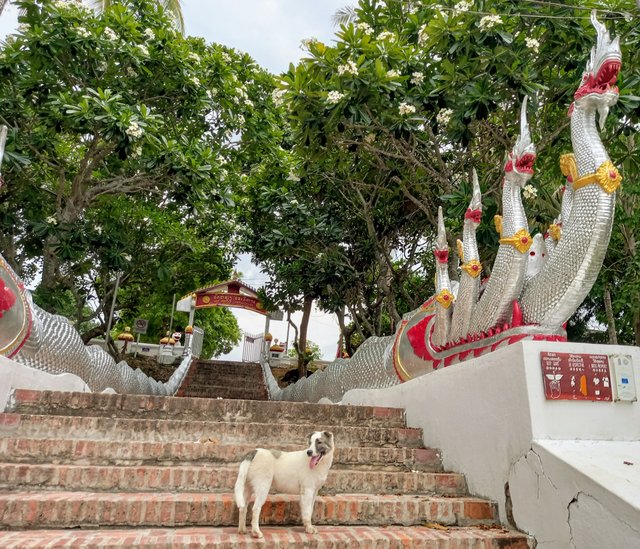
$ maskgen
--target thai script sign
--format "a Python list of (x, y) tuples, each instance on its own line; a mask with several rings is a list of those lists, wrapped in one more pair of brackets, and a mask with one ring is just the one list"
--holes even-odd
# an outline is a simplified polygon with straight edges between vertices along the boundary
[(541, 352), (541, 366), (546, 400), (575, 400), (612, 401), (611, 377), (608, 356), (599, 354), (558, 353), (553, 352)]
[(240, 294), (233, 294), (217, 292), (216, 293), (196, 294), (196, 308), (204, 308), (217, 306), (230, 307), (235, 307), (247, 309), (262, 314), (268, 314), (261, 302), (256, 298)]

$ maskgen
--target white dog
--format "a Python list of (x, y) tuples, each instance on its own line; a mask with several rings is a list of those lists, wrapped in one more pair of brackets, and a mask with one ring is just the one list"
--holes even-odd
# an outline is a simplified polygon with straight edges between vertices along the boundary
[(254, 498), (251, 526), (253, 537), (262, 539), (263, 535), (259, 528), (259, 518), (262, 507), (272, 486), (279, 493), (300, 494), (300, 502), (301, 514), (305, 531), (311, 535), (318, 532), (311, 522), (314, 504), (318, 492), (326, 479), (333, 460), (334, 446), (334, 438), (332, 433), (327, 431), (318, 431), (309, 435), (309, 446), (306, 450), (287, 452), (259, 448), (249, 453), (240, 464), (238, 477), (234, 487), (235, 502), (239, 509), (239, 534), (246, 534), (246, 520), (248, 500), (253, 492)]

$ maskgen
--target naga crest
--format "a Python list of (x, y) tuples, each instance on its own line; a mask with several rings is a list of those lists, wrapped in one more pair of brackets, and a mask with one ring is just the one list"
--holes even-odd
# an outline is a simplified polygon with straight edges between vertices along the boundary
[(574, 95), (574, 101), (579, 102), (585, 98), (598, 99), (599, 124), (602, 129), (610, 108), (617, 100), (619, 91), (616, 85), (618, 75), (622, 66), (621, 51), (618, 37), (611, 39), (609, 33), (604, 25), (598, 21), (595, 9), (591, 15), (591, 21), (597, 32), (597, 44), (592, 48), (590, 58), (586, 65), (581, 84)]
[(521, 106), (520, 123), (520, 132), (517, 140), (512, 150), (508, 155), (508, 159), (505, 165), (505, 174), (510, 174), (513, 172), (518, 175), (525, 175), (532, 176), (534, 172), (533, 167), (536, 157), (536, 149), (531, 137), (530, 130), (526, 114), (528, 98), (526, 95)]

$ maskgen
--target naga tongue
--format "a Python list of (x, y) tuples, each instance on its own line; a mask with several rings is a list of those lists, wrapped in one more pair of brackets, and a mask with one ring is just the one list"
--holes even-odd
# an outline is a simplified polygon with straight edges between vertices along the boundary
[(323, 455), (319, 454), (315, 456), (312, 456), (309, 463), (309, 468), (312, 469), (319, 463)]

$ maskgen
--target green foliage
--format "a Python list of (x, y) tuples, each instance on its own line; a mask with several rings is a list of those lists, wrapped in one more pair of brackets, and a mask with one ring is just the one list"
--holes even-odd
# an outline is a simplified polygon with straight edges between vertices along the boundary
[[(269, 96), (273, 86), (272, 78), (248, 57), (223, 46), (206, 44), (202, 39), (181, 37), (165, 11), (152, 0), (131, 0), (109, 3), (101, 14), (75, 2), (26, 0), (17, 2), (21, 11), (19, 33), (8, 38), (0, 51), (0, 121), (10, 127), (3, 170), (6, 184), (0, 189), (0, 250), (26, 279), (42, 272), (42, 295), (70, 291), (76, 300), (76, 321), (82, 323), (86, 304), (97, 310), (101, 326), (105, 326), (117, 272), (123, 273), (117, 307), (135, 317), (147, 313), (146, 302), (159, 311), (169, 309), (172, 295), (229, 277), (235, 253), (234, 189), (242, 170), (252, 170), (277, 124), (262, 123), (274, 115)], [(234, 320), (226, 314), (210, 314), (207, 346), (215, 353), (240, 337)], [(48, 299), (47, 304), (56, 312), (55, 301)]]
[[(290, 133), (269, 171), (259, 175), (272, 191), (250, 192), (246, 223), (253, 229), (249, 247), (277, 279), (272, 292), (301, 306), (301, 293), (312, 294), (327, 311), (347, 311), (360, 335), (382, 334), (394, 330), (402, 314), (420, 304), (432, 293), (433, 265), (430, 258), (438, 205), (444, 206), (451, 248), (462, 230), (461, 218), (471, 199), (470, 168), (478, 170), (483, 192), (483, 222), (477, 234), (482, 256), (489, 268), (498, 240), (491, 220), (499, 210), (504, 157), (513, 145), (518, 131), (519, 108), (524, 95), (530, 96), (529, 120), (538, 152), (534, 189), (525, 200), (532, 232), (543, 232), (559, 213), (561, 176), (557, 162), (560, 153), (570, 150), (567, 112), (596, 38), (588, 16), (591, 8), (601, 8), (599, 16), (621, 40), (625, 68), (619, 82), (621, 98), (602, 135), (615, 163), (625, 163), (627, 181), (637, 184), (639, 148), (620, 147), (621, 138), (637, 132), (640, 100), (635, 89), (640, 81), (640, 47), (633, 2), (576, 1), (560, 4), (473, 1), (465, 2), (410, 2), (361, 0), (340, 28), (332, 47), (315, 40), (306, 41), (308, 56), (285, 73), (274, 97), (287, 111)], [(411, 278), (421, 278), (422, 288), (405, 284)]]
[[(304, 354), (304, 360), (305, 364), (309, 364), (315, 360), (320, 360), (322, 357), (322, 351), (319, 345), (311, 340), (307, 340), (306, 344), (306, 348)], [(294, 344), (294, 347), (290, 348), (286, 355), (292, 358), (298, 358), (299, 354), (298, 350)]]

